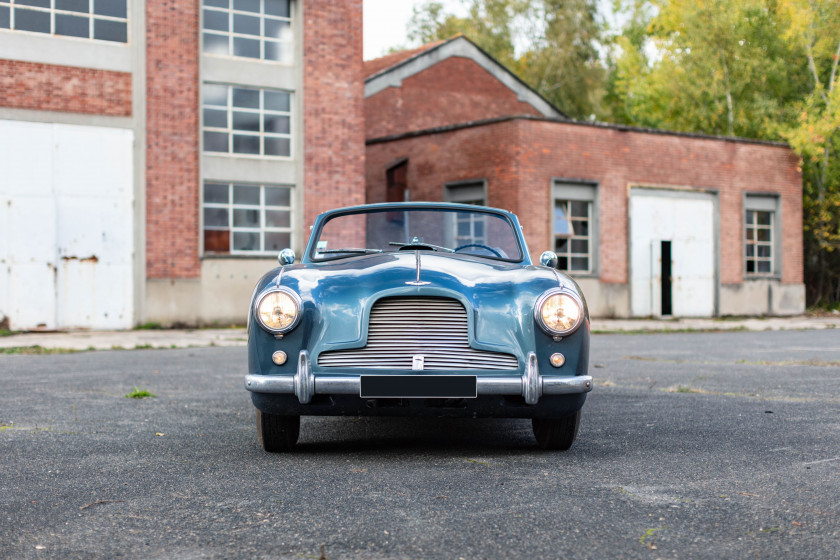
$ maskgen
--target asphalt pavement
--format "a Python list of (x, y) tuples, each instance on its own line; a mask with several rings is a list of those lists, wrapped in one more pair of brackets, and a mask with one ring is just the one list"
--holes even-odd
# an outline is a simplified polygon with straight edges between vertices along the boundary
[[(257, 446), (252, 406), (243, 385), (247, 357), (242, 346), (156, 350), (152, 349), (0, 356), (0, 558), (279, 558), (298, 559), (465, 558), (837, 558), (840, 535), (840, 336), (832, 330), (739, 331), (729, 332), (594, 335), (591, 368), (597, 385), (586, 400), (579, 438), (568, 452), (541, 452), (536, 446), (528, 421), (477, 419), (303, 418), (299, 449), (291, 454), (266, 454)], [(156, 396), (139, 399), (125, 397), (136, 389)]]

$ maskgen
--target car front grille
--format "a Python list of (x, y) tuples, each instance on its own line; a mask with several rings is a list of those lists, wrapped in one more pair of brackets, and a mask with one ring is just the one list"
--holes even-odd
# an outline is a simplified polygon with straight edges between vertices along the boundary
[(363, 348), (325, 352), (319, 355), (318, 365), (326, 367), (363, 368), (381, 368), (401, 370), (412, 370), (414, 356), (423, 356), (424, 370), (518, 370), (518, 361), (514, 355), (473, 349), (469, 346), (467, 313), (461, 302), (448, 298), (414, 297), (409, 298), (385, 298), (376, 302), (371, 311), (367, 345)]

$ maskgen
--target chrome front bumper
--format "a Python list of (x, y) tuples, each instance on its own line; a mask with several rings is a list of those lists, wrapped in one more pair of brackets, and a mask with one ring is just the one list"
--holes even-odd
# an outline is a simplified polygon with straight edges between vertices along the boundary
[[(315, 394), (360, 394), (361, 383), (359, 374), (341, 374), (325, 376), (317, 376), (312, 373), (309, 353), (305, 350), (299, 354), (297, 372), (293, 375), (262, 375), (250, 374), (246, 376), (245, 387), (248, 391), (260, 393), (295, 394), (302, 405), (309, 403)], [(521, 376), (477, 377), (477, 395), (521, 395), (527, 404), (536, 404), (542, 395), (577, 394), (592, 391), (592, 376), (557, 377), (540, 375), (538, 368), (536, 354), (532, 352), (528, 356), (528, 363), (525, 373)]]

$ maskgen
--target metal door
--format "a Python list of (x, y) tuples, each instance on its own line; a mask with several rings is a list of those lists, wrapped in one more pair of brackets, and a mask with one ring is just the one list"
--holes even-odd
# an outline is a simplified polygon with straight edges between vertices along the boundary
[(127, 328), (133, 324), (133, 223), (132, 161), (133, 133), (123, 129), (9, 121), (0, 121), (0, 166), (5, 176), (0, 183), (0, 266), (0, 320), (6, 315), (11, 328)]
[(716, 267), (715, 263), (714, 200), (712, 196), (702, 193), (645, 189), (632, 189), (629, 206), (630, 224), (631, 311), (633, 316), (662, 316), (662, 243), (668, 241), (671, 255), (671, 303), (673, 316), (692, 317), (706, 317), (714, 315)]

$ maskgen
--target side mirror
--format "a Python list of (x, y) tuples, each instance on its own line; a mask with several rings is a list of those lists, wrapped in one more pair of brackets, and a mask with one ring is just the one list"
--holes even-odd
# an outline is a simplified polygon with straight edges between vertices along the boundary
[(541, 254), (539, 261), (540, 265), (552, 268), (556, 268), (558, 262), (558, 258), (556, 254), (552, 251), (546, 251)]
[(289, 248), (285, 248), (279, 253), (278, 260), (281, 265), (289, 265), (294, 264), (296, 256), (294, 251)]

